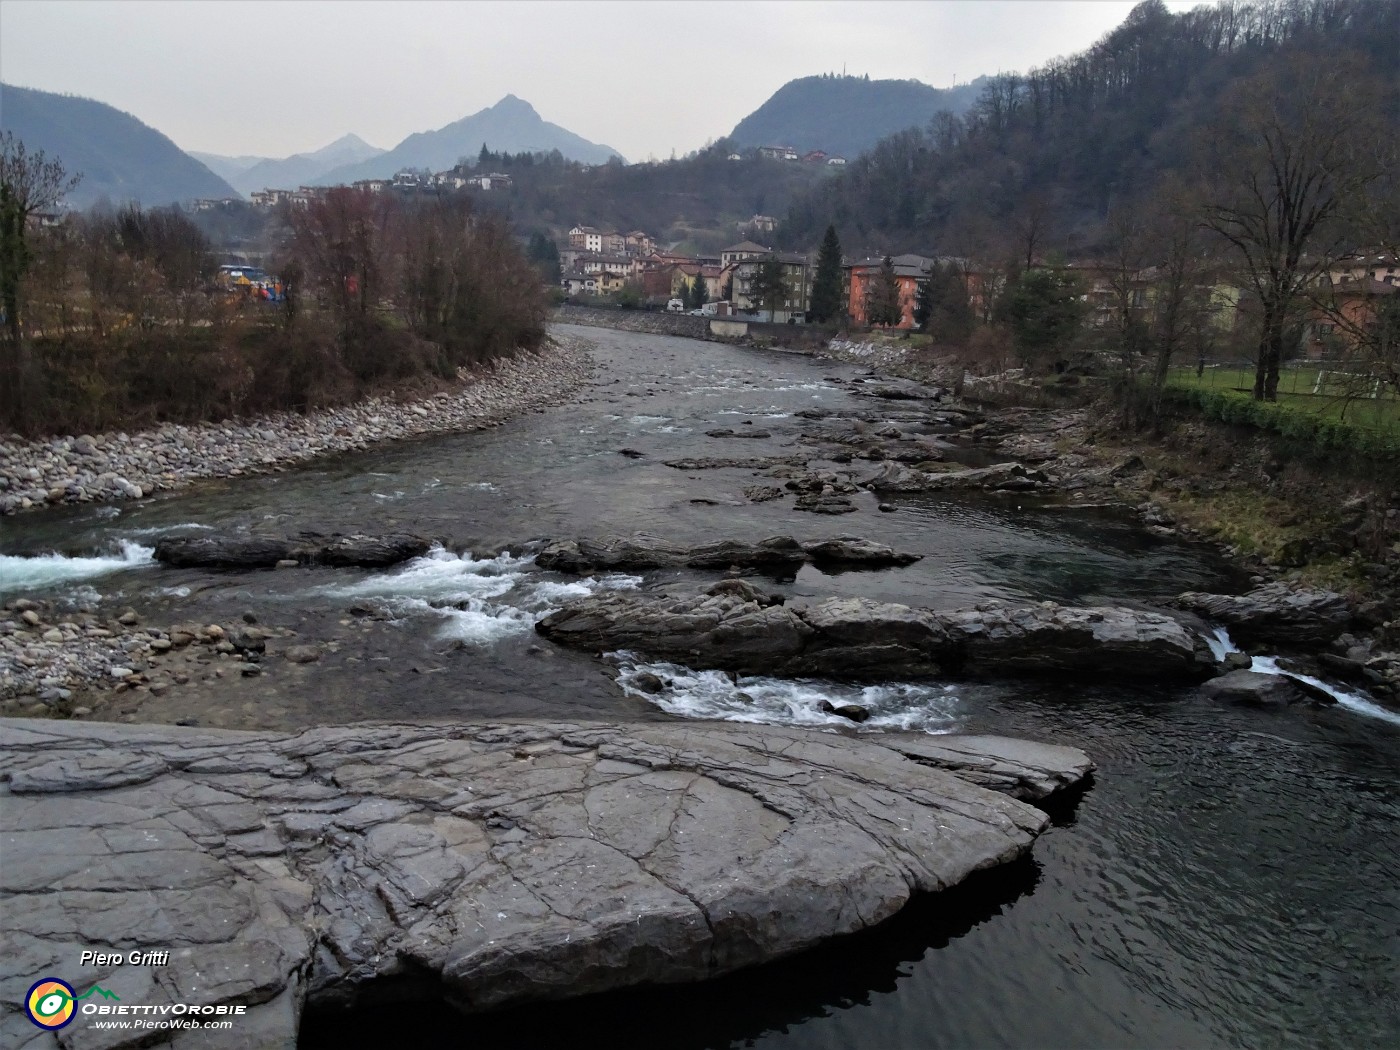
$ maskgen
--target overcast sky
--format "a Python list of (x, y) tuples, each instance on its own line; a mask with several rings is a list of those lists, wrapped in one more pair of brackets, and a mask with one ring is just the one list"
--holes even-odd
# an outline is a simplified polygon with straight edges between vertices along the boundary
[[(6, 83), (91, 97), (132, 113), (188, 150), (278, 157), (316, 149), (351, 130), (378, 147), (390, 148), (412, 132), (438, 128), (515, 93), (533, 104), (542, 117), (638, 161), (687, 152), (725, 134), (790, 79), (843, 69), (875, 78), (914, 78), (941, 88), (988, 73), (1024, 69), (1089, 45), (1124, 19), (1134, 4), (1115, 0), (928, 0), (897, 2), (729, 2), (725, 0), (536, 3), (346, 2), (0, 0), (0, 76)], [(1167, 0), (1174, 11), (1196, 4)]]

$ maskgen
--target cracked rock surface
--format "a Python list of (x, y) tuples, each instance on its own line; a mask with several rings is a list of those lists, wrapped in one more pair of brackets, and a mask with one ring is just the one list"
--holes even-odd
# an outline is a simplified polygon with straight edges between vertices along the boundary
[[(1026, 852), (1049, 818), (1025, 802), (1082, 779), (1093, 765), (1076, 749), (992, 737), (889, 734), (875, 738), (718, 723), (621, 725), (545, 723), (358, 724), (286, 735), (119, 724), (0, 720), (0, 879), (5, 950), (0, 968), (0, 1044), (11, 1047), (195, 1046), (293, 1047), (301, 1007), (442, 996), (465, 1012), (639, 984), (693, 981), (782, 956), (890, 917), (917, 891), (936, 891)], [(63, 976), (80, 993), (99, 982), (129, 1003), (245, 1004), (233, 1031), (166, 1033), (96, 1029), (82, 1017), (56, 1035), (36, 1029), (19, 1010), (28, 987), (42, 975)], [(85, 950), (169, 949), (166, 966), (78, 967)]]

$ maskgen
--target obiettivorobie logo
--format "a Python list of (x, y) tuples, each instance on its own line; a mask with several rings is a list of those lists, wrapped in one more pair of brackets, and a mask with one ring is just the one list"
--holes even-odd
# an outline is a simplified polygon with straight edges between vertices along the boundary
[(64, 980), (53, 978), (43, 978), (32, 986), (25, 999), (25, 1008), (28, 1018), (38, 1027), (49, 1030), (63, 1028), (72, 1021), (76, 1011), (75, 1003), (96, 993), (105, 999), (121, 1001), (114, 992), (95, 985), (80, 995)]

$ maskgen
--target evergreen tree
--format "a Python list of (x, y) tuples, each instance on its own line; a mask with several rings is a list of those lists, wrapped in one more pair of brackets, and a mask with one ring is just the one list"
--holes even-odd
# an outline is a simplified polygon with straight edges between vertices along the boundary
[(1073, 275), (1045, 269), (1034, 269), (1026, 272), (1005, 294), (1005, 315), (1010, 325), (1018, 354), (1026, 364), (1053, 364), (1069, 347), (1080, 328), (1086, 310), (1078, 280)]
[(918, 284), (914, 318), (917, 327), (934, 335), (941, 344), (962, 344), (971, 335), (974, 320), (965, 282), (956, 265), (934, 263), (925, 279)]
[(527, 248), (527, 258), (540, 271), (543, 281), (552, 286), (558, 286), (562, 277), (562, 270), (559, 253), (556, 243), (544, 233), (538, 231), (532, 235)]
[(844, 314), (842, 299), (841, 247), (834, 226), (829, 225), (819, 250), (811, 295), (811, 317), (819, 323), (840, 319)]
[(692, 283), (689, 306), (693, 309), (698, 309), (704, 306), (708, 301), (708, 291), (703, 273), (697, 273)]
[(783, 264), (777, 257), (771, 256), (760, 261), (751, 283), (751, 297), (759, 306), (768, 310), (770, 322), (774, 317), (775, 311), (783, 305), (787, 297), (787, 287)]
[(722, 300), (732, 302), (734, 290), (733, 285), (733, 275), (732, 272), (726, 280), (722, 289)]
[(902, 321), (902, 308), (899, 284), (891, 257), (886, 255), (879, 270), (872, 276), (866, 291), (865, 302), (867, 323), (873, 325), (879, 324), (896, 326)]

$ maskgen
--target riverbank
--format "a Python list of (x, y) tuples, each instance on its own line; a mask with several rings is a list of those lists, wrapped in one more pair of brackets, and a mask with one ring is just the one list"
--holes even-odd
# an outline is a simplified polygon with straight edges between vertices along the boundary
[(516, 415), (558, 402), (591, 377), (593, 370), (586, 341), (563, 336), (550, 341), (542, 351), (501, 360), (478, 372), (461, 374), (461, 387), (426, 398), (402, 401), (382, 396), (347, 406), (305, 414), (280, 413), (249, 420), (186, 426), (172, 424), (131, 434), (121, 432), (27, 440), (12, 435), (0, 444), (0, 516), (57, 504), (126, 500), (183, 487), (202, 479), (279, 471), (319, 456), (362, 450), (386, 442), (493, 427)]

